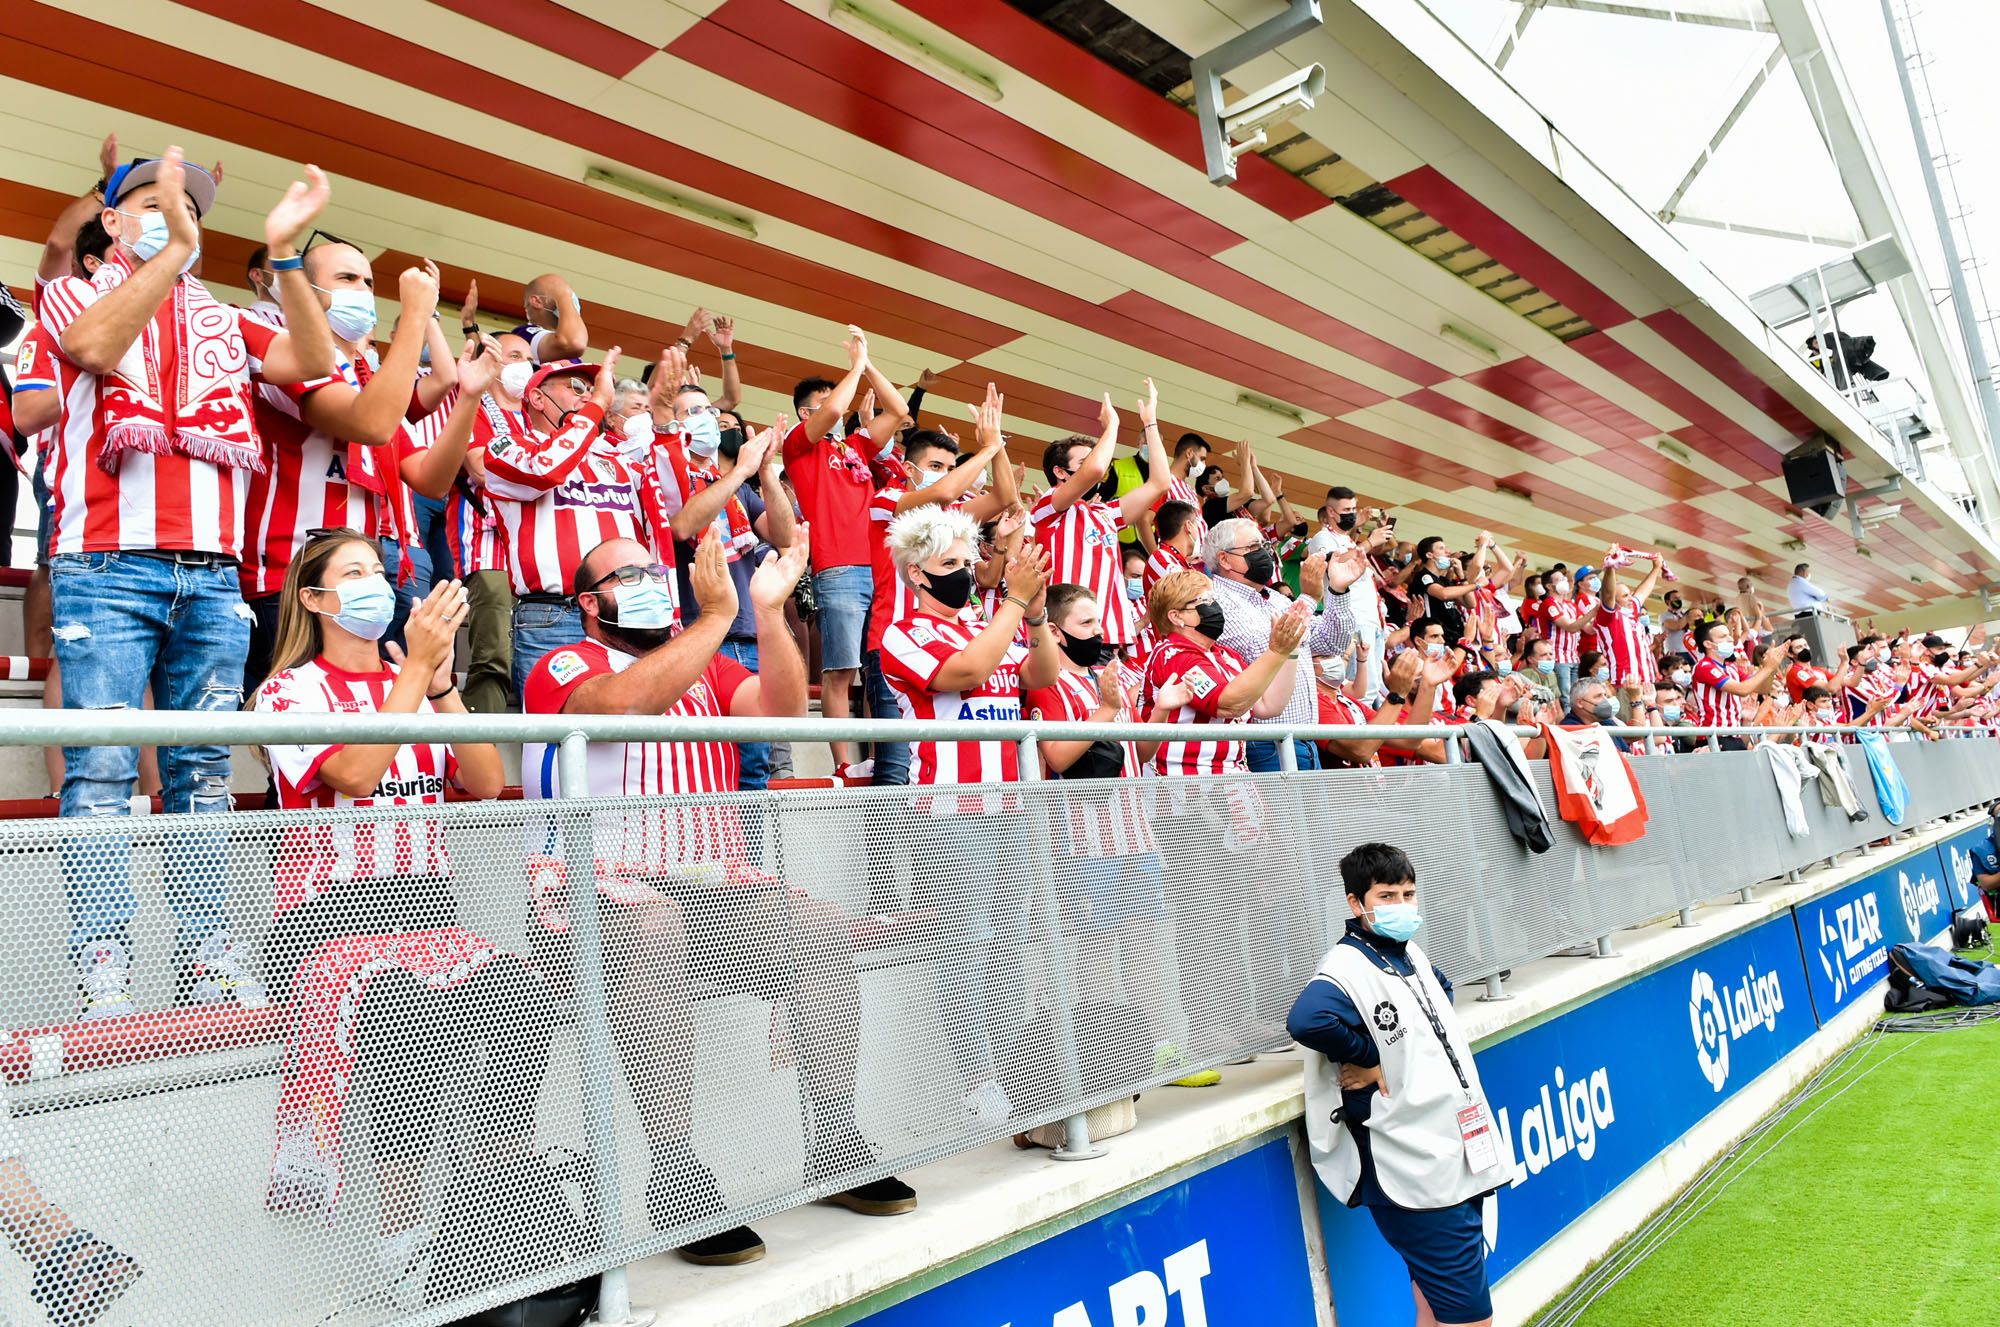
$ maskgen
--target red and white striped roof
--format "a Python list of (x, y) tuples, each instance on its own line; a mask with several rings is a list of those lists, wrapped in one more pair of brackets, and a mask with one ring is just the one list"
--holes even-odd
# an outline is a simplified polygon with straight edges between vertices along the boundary
[[(1607, 543), (1670, 544), (1687, 581), (1729, 588), (1745, 572), (1776, 589), (1801, 559), (1843, 604), (1884, 619), (1969, 620), (1966, 601), (1989, 580), (1980, 541), (1929, 496), (1905, 493), (1902, 520), (1871, 531), (1865, 556), (1845, 528), (1787, 509), (1778, 458), (1817, 425), (1850, 443), (1861, 479), (1882, 471), (1824, 386), (1709, 311), (1678, 260), (1646, 257), (1663, 239), (1621, 230), (1466, 103), (1386, 95), (1352, 70), (1382, 70), (1401, 46), (1367, 15), (1381, 0), (1327, 3), (1327, 27), (1298, 50), (1334, 75), (1310, 123), (1316, 138), (1595, 325), (1595, 333), (1563, 343), (1261, 157), (1246, 157), (1235, 189), (1205, 181), (1194, 117), (999, 0), (867, 0), (867, 7), (975, 65), (1002, 90), (994, 103), (828, 21), (828, 0), (187, 0), (122, 0), (118, 6), (13, 0), (0, 42), (0, 270), (23, 285), (51, 216), (93, 179), (96, 141), (113, 129), (132, 152), (178, 143), (227, 172), (205, 239), (205, 279), (235, 293), (265, 209), (304, 160), (329, 170), (336, 190), (323, 226), (370, 251), (383, 293), (414, 254), (438, 261), (451, 300), (476, 276), (484, 308), (505, 322), (533, 274), (561, 271), (581, 294), (594, 344), (652, 356), (698, 304), (735, 315), (752, 417), (788, 408), (792, 382), (837, 362), (842, 325), (863, 324), (885, 371), (905, 384), (928, 366), (945, 378), (926, 415), (961, 422), (989, 379), (1005, 390), (1016, 457), (1034, 463), (1046, 438), (1092, 429), (1100, 391), (1128, 409), (1148, 373), (1158, 381), (1167, 432), (1250, 439), (1305, 512), (1336, 482), (1405, 510), (1404, 534), (1439, 532), (1463, 547), (1484, 527), (1539, 559), (1595, 560)], [(592, 166), (648, 181), (749, 221), (755, 236), (584, 183)], [(1246, 392), (1296, 407), (1304, 424), (1237, 401)], [(1126, 7), (1189, 47), (1152, 2)], [(1442, 330), (1447, 322), (1499, 348), (1499, 362)], [(1214, 11), (1262, 11), (1248, 0), (1215, 0)]]

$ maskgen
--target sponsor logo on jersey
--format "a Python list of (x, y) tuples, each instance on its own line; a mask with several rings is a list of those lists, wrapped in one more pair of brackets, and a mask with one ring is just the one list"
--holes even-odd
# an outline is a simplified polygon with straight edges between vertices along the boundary
[(588, 661), (574, 651), (564, 650), (551, 655), (547, 662), (548, 673), (556, 685), (565, 686), (586, 673), (589, 667)]

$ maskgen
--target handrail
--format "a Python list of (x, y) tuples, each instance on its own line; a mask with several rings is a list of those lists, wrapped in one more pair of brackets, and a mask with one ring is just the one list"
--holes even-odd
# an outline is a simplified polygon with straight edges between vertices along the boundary
[[(29, 710), (10, 713), (0, 729), (0, 746), (238, 745), (405, 742), (415, 736), (443, 742), (558, 743), (575, 734), (593, 742), (714, 741), (735, 743), (782, 741), (1020, 741), (1059, 730), (1066, 738), (1142, 742), (1169, 740), (1270, 741), (1288, 737), (1309, 740), (1426, 740), (1464, 733), (1466, 725), (1282, 724), (1271, 722), (1220, 724), (1033, 722), (1022, 720), (954, 720), (782, 718), (704, 718), (621, 715), (530, 715), (266, 714), (251, 712)], [(1921, 733), (1913, 727), (1679, 725), (1668, 728), (1607, 724), (1603, 730), (1616, 736), (1688, 738), (1853, 733)], [(1997, 725), (1954, 725), (1952, 732), (1992, 732)], [(1513, 724), (1515, 735), (1533, 738), (1540, 728)]]

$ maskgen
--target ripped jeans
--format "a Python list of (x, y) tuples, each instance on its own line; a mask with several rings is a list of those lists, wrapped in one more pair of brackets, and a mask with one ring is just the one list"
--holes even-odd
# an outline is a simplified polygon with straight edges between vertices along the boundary
[[(234, 563), (194, 564), (131, 553), (58, 554), (50, 562), (54, 645), (65, 709), (141, 709), (149, 682), (160, 710), (235, 711), (243, 706), (242, 677), (252, 621)], [(132, 878), (129, 838), (78, 834), (64, 842), (63, 871), (70, 914), (72, 956), (95, 940), (116, 940), (130, 952), (128, 931), (137, 903)], [(203, 938), (227, 927), (228, 872), (225, 842), (220, 834), (177, 834), (165, 842), (164, 895), (179, 927), (175, 968), (183, 967)], [(65, 817), (127, 817), (138, 771), (137, 747), (67, 747), (59, 813)], [(223, 744), (164, 748), (160, 754), (165, 812), (222, 812), (230, 809), (230, 752)]]

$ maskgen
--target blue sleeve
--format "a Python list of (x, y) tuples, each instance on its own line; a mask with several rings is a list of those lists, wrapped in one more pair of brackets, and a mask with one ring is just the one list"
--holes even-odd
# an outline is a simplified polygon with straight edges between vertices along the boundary
[(1380, 1063), (1379, 1053), (1361, 1015), (1345, 992), (1325, 978), (1315, 978), (1298, 997), (1287, 1020), (1287, 1031), (1295, 1041), (1326, 1056), (1336, 1062), (1372, 1068)]
[(1454, 989), (1452, 984), (1443, 972), (1433, 963), (1433, 973), (1442, 990), (1448, 1004), (1453, 1001)]
[(746, 484), (739, 487), (736, 494), (744, 506), (747, 517), (753, 523), (765, 515), (766, 505), (760, 496)]

